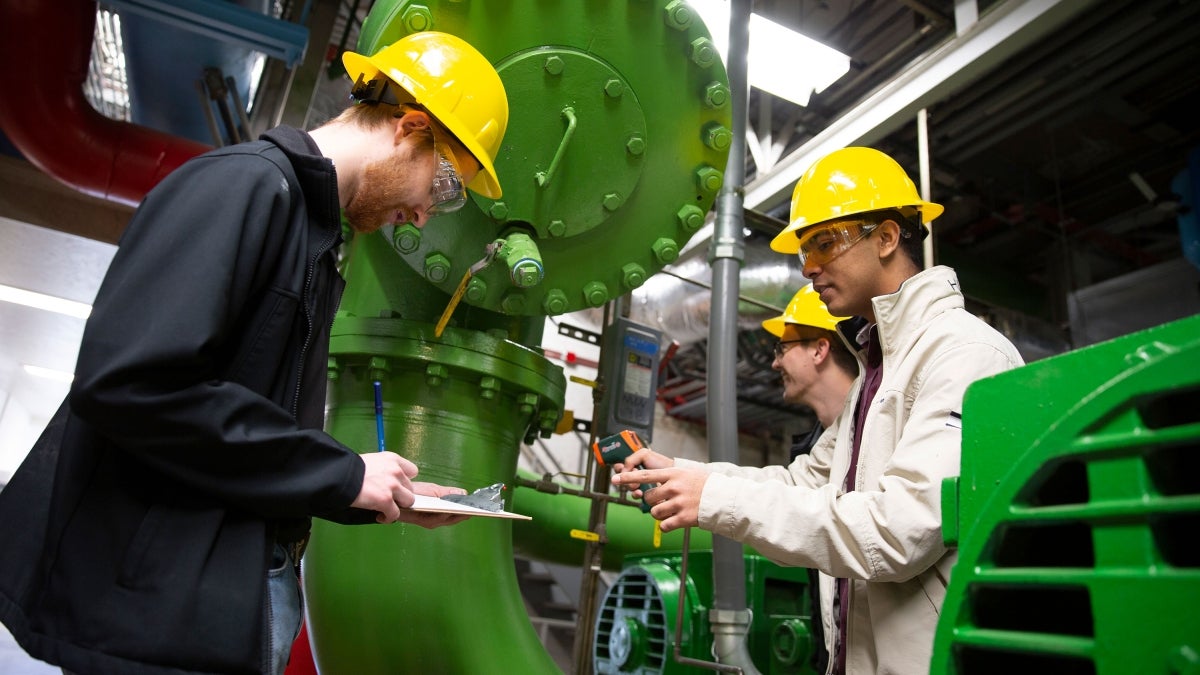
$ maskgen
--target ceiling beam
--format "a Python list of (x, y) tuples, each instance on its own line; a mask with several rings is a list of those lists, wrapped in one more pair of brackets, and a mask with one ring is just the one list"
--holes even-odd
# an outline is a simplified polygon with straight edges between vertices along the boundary
[(758, 176), (745, 186), (745, 208), (766, 212), (787, 201), (795, 183), (814, 161), (834, 150), (853, 145), (871, 145), (913, 120), (918, 111), (950, 96), (1007, 59), (1049, 34), (1099, 0), (1009, 0), (992, 9), (964, 34), (948, 41), (898, 75), (779, 162), (772, 171)]

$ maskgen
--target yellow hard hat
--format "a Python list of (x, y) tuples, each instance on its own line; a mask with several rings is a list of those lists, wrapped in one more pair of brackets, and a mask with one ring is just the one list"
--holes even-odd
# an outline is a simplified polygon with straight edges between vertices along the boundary
[(782, 338), (786, 324), (800, 324), (828, 330), (834, 330), (837, 324), (849, 317), (836, 317), (830, 314), (826, 306), (821, 300), (818, 293), (809, 284), (801, 288), (793, 297), (785, 309), (782, 315), (762, 321), (763, 328), (776, 337)]
[(771, 241), (771, 249), (781, 253), (797, 253), (799, 249), (799, 231), (822, 222), (877, 210), (911, 207), (920, 211), (923, 223), (929, 223), (945, 210), (941, 205), (921, 199), (913, 182), (898, 163), (889, 156), (875, 149), (863, 147), (849, 147), (835, 151), (816, 161), (797, 182), (792, 197), (789, 225)]
[(462, 143), (483, 168), (467, 187), (492, 199), (500, 198), (502, 192), (494, 165), (507, 126), (509, 109), (505, 90), (497, 71), (481, 53), (458, 36), (426, 30), (406, 36), (369, 57), (348, 51), (343, 54), (343, 63), (351, 79), (371, 80), (381, 73), (408, 92), (418, 104), (424, 107)]

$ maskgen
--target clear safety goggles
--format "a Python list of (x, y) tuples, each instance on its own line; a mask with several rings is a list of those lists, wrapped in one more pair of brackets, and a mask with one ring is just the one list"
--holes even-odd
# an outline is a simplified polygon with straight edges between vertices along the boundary
[(437, 167), (431, 188), (431, 205), (426, 214), (431, 216), (453, 212), (462, 208), (465, 204), (467, 199), (466, 188), (454, 154), (448, 146), (440, 141), (435, 141), (435, 149), (437, 157)]
[(802, 268), (810, 263), (819, 266), (824, 265), (835, 259), (870, 234), (879, 225), (875, 223), (847, 221), (821, 225), (813, 228), (800, 239), (798, 254)]

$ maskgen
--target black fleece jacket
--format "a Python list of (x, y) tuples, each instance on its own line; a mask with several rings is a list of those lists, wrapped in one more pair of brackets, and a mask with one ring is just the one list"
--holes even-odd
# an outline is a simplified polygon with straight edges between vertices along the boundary
[(0, 497), (0, 618), (31, 655), (81, 673), (259, 673), (265, 668), (265, 580), (272, 543), (304, 537), (313, 515), (345, 523), (373, 522), (374, 513), (348, 508), (362, 486), (363, 464), (356, 454), (322, 431), (329, 331), (344, 284), (335, 266), (341, 228), (335, 171), (305, 132), (281, 127), (254, 142), (218, 149), (187, 162), (149, 193), (132, 218), (97, 297), (82, 342), (74, 384), (62, 407)]

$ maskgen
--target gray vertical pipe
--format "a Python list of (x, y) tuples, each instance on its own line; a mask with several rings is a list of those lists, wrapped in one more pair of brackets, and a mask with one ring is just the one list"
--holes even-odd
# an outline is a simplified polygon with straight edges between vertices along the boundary
[[(747, 62), (751, 0), (733, 0), (730, 13), (728, 63), (732, 111), (732, 139), (722, 187), (718, 196), (715, 229), (709, 256), (712, 267), (712, 313), (709, 334), (707, 419), (709, 450), (711, 461), (738, 462), (736, 355), (737, 312), (740, 268), (744, 258), (743, 215), (748, 87)], [(746, 595), (743, 550), (740, 543), (718, 536), (713, 536), (714, 599), (710, 619), (714, 633), (714, 652), (720, 662), (741, 666), (745, 673), (757, 673), (744, 646), (749, 623)]]

